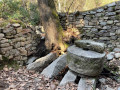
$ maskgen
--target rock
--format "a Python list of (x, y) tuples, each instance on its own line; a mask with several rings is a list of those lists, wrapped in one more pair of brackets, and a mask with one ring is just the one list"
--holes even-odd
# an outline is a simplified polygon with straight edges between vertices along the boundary
[(67, 49), (68, 54), (67, 55), (67, 59), (68, 67), (73, 71), (79, 74), (90, 76), (96, 76), (100, 74), (103, 68), (103, 64), (105, 57), (105, 53), (98, 53), (90, 50), (86, 51), (88, 50), (84, 50), (81, 48), (77, 47), (74, 45), (70, 47)]
[(109, 21), (107, 21), (107, 24), (113, 24), (113, 20)]
[(117, 31), (116, 29), (116, 34), (119, 35), (120, 35), (120, 29), (118, 29)]
[(117, 26), (120, 26), (120, 23), (116, 23)]
[(102, 78), (98, 80), (103, 84), (105, 84), (105, 80), (106, 82), (105, 78)]
[(27, 50), (25, 50), (25, 47), (21, 47), (17, 49), (20, 51), (21, 55), (27, 56)]
[(106, 20), (109, 18), (107, 17), (102, 17)]
[(103, 16), (103, 13), (99, 13), (95, 14), (96, 17), (100, 17)]
[(120, 88), (119, 86), (117, 90), (120, 90)]
[(109, 7), (115, 6), (117, 4), (114, 2), (107, 5)]
[(29, 50), (32, 46), (32, 44), (29, 44), (25, 46), (26, 50)]
[(27, 64), (33, 63), (33, 61), (35, 61), (37, 57), (32, 57), (28, 59)]
[(94, 32), (98, 32), (98, 29), (94, 28), (92, 28), (91, 31)]
[(109, 52), (111, 53), (107, 54), (107, 60), (112, 60), (114, 57), (114, 52)]
[(103, 9), (98, 9), (97, 12), (101, 12), (105, 10)]
[(95, 34), (91, 32), (89, 32), (85, 34), (90, 37), (94, 37)]
[(75, 40), (75, 45), (78, 47), (85, 49), (87, 49), (98, 52), (103, 53), (105, 48), (105, 47), (104, 43), (99, 43), (94, 41), (88, 40), (77, 40), (76, 42)]
[(7, 51), (12, 49), (14, 47), (10, 46), (9, 47), (3, 48), (1, 48), (1, 52), (4, 53)]
[(96, 86), (96, 79), (94, 78), (81, 78), (78, 85), (78, 89), (76, 90), (95, 90)]
[(0, 33), (0, 41), (4, 36), (4, 34)]
[(115, 58), (120, 58), (120, 53), (115, 53)]
[(101, 37), (98, 39), (106, 41), (111, 39), (108, 37)]
[(23, 56), (21, 60), (26, 61), (28, 58), (25, 56)]
[(0, 55), (0, 60), (2, 60), (2, 55)]
[(100, 22), (101, 25), (105, 26), (106, 24), (106, 22)]
[(120, 52), (120, 48), (114, 48), (113, 52)]
[(13, 46), (16, 48), (20, 48), (21, 43), (19, 42), (18, 42)]
[(20, 27), (16, 29), (17, 31), (17, 33), (19, 33), (23, 31), (22, 27)]
[(42, 74), (47, 77), (51, 78), (59, 74), (59, 72), (61, 72), (66, 66), (66, 62), (67, 62), (66, 58), (66, 54), (65, 54), (61, 56), (51, 63), (48, 67), (43, 70), (41, 74)]
[[(115, 90), (115, 89), (110, 87), (107, 85), (105, 85), (105, 90)], [(104, 90), (104, 89), (103, 88), (103, 90)]]
[(74, 82), (77, 76), (69, 70), (65, 75), (63, 79), (62, 80), (59, 85), (62, 86), (60, 85), (64, 85), (70, 82)]
[(8, 43), (8, 39), (3, 38), (0, 42), (1, 44)]
[(20, 51), (19, 53), (18, 49), (11, 49), (10, 52), (10, 54), (16, 56), (20, 56)]
[(91, 14), (96, 14), (96, 12), (94, 11), (90, 11)]
[(11, 45), (8, 43), (3, 43), (5, 44), (0, 44), (1, 49), (2, 48), (9, 47)]
[(106, 13), (106, 16), (111, 16), (116, 15), (116, 12), (110, 12)]
[(116, 34), (114, 33), (110, 33), (110, 36), (114, 36)]
[(15, 23), (11, 25), (16, 28), (20, 27), (20, 24), (19, 23)]
[(8, 27), (10, 28), (5, 28), (7, 29), (3, 30), (3, 34), (4, 33), (7, 35), (11, 35), (13, 30), (15, 29), (12, 27)]
[(101, 90), (97, 88), (96, 88), (96, 90)]

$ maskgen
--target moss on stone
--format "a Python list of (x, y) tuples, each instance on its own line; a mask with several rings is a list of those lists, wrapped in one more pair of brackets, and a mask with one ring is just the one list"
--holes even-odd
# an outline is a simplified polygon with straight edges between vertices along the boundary
[(120, 15), (116, 15), (116, 19), (119, 20), (120, 20)]
[(8, 21), (4, 21), (0, 23), (0, 27), (6, 27), (4, 26), (8, 25), (9, 22)]
[(11, 24), (15, 23), (19, 23), (22, 27), (22, 28), (26, 28), (26, 26), (21, 20), (17, 20), (11, 19), (7, 21), (11, 23)]

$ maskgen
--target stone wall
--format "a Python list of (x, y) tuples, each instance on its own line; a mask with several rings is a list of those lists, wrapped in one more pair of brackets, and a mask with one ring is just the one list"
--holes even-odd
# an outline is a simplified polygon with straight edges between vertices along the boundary
[(35, 30), (29, 28), (23, 29), (21, 25), (17, 23), (13, 23), (15, 24), (10, 24), (3, 28), (0, 28), (0, 58), (1, 60), (6, 57), (7, 58), (11, 60), (27, 60), (28, 56), (29, 56), (35, 53), (36, 51), (36, 47), (38, 44), (39, 42), (40, 44), (40, 35), (37, 35)]
[[(68, 20), (64, 13), (60, 14), (60, 19), (62, 23), (62, 27), (63, 25), (64, 29), (66, 29), (65, 27), (71, 28), (72, 27), (76, 27), (80, 30), (82, 31), (81, 38), (84, 39), (93, 39), (93, 40), (106, 43), (107, 47), (112, 48), (118, 46), (116, 47), (120, 47), (120, 1), (116, 2), (115, 2), (107, 5), (103, 7), (102, 7), (92, 10), (84, 12), (78, 12), (72, 13), (68, 16)], [(67, 20), (68, 22), (64, 24), (63, 22), (66, 22)]]

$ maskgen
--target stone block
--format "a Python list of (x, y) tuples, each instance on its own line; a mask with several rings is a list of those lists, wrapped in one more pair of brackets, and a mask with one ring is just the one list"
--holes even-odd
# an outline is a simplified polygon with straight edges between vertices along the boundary
[(21, 55), (27, 56), (27, 49), (26, 51), (25, 47), (21, 47), (17, 49), (19, 50)]
[(0, 60), (4, 60), (2, 58), (2, 55), (0, 55)]
[(9, 47), (3, 48), (1, 48), (1, 52), (3, 53), (7, 51), (12, 49), (14, 47), (10, 46)]
[(0, 42), (1, 44), (8, 43), (8, 39), (3, 38)]
[(16, 29), (17, 33), (19, 33), (23, 31), (22, 27), (20, 27)]
[(107, 20), (107, 24), (113, 24), (113, 20), (109, 20), (108, 22)]
[(120, 29), (118, 29), (117, 31), (116, 29), (116, 34), (119, 35), (120, 35)]
[(20, 27), (20, 24), (19, 23), (15, 23), (11, 25), (16, 28)]
[(115, 58), (120, 58), (120, 53), (115, 53)]
[(0, 41), (4, 36), (4, 34), (2, 33), (0, 33)]
[(8, 43), (2, 43), (4, 44), (0, 44), (1, 49), (2, 48), (9, 47), (11, 45)]
[(107, 54), (107, 60), (112, 60), (114, 57), (114, 52), (109, 52), (111, 53)]

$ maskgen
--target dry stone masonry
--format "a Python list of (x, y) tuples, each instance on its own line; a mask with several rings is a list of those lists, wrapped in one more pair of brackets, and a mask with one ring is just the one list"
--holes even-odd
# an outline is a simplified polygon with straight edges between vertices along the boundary
[[(112, 48), (116, 47), (120, 48), (120, 1), (116, 2), (114, 2), (105, 6), (92, 10), (84, 12), (80, 12), (72, 13), (68, 16), (68, 21), (66, 17), (61, 18), (66, 14), (59, 14), (61, 15), (60, 19), (62, 23), (63, 28), (66, 29), (66, 25), (69, 28), (73, 27), (77, 27), (81, 32), (82, 30), (81, 38), (84, 39), (90, 39), (101, 42), (105, 43), (107, 47)], [(63, 23), (63, 22), (67, 22), (68, 23)]]
[(29, 28), (23, 29), (21, 25), (18, 23), (13, 23), (15, 24), (10, 24), (5, 27), (1, 28), (0, 29), (0, 60), (4, 59), (2, 58), (5, 57), (12, 60), (27, 60), (27, 57), (36, 52), (36, 47), (39, 42), (40, 42), (40, 38), (39, 36), (41, 35), (37, 35), (35, 30)]

